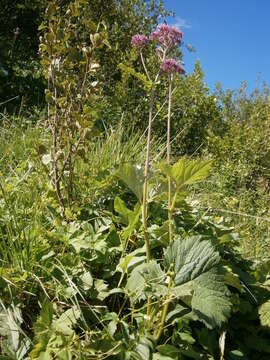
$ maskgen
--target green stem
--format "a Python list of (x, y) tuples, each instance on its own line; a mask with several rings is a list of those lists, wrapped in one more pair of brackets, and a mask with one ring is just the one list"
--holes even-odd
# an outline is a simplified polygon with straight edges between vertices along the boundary
[[(168, 309), (169, 303), (169, 295), (167, 295), (165, 304), (163, 308), (161, 318), (160, 325), (158, 329), (157, 335), (155, 337), (156, 342), (158, 341), (163, 331), (166, 317)], [(172, 276), (170, 275), (168, 286), (168, 291), (171, 288), (172, 284)]]
[(177, 187), (176, 186), (174, 197), (173, 195), (173, 199), (169, 210), (172, 215), (174, 211), (174, 210), (177, 197), (179, 191)]
[(150, 246), (148, 233), (147, 228), (147, 206), (148, 200), (147, 202), (148, 192), (148, 181), (150, 162), (150, 145), (151, 137), (152, 115), (153, 110), (154, 94), (154, 87), (151, 91), (150, 103), (149, 112), (148, 131), (147, 142), (146, 158), (145, 162), (144, 177), (143, 198), (142, 216), (143, 226), (144, 236), (146, 248), (146, 260), (148, 264), (150, 260)]
[[(168, 166), (170, 164), (171, 150), (170, 140), (171, 120), (171, 115), (172, 95), (172, 88), (173, 76), (171, 73), (169, 76), (169, 85), (168, 106), (167, 127), (167, 162)], [(171, 207), (171, 179), (169, 175), (168, 177), (168, 213), (169, 233), (169, 241), (171, 242), (173, 238), (172, 214)]]
[[(145, 165), (144, 176), (143, 199), (142, 215), (143, 225), (144, 236), (146, 249), (146, 262), (149, 263), (151, 258), (150, 253), (150, 245), (147, 226), (147, 207), (148, 201), (147, 203), (148, 197), (148, 179), (150, 163), (150, 149), (151, 135), (152, 117), (154, 97), (154, 88), (152, 88), (151, 92), (149, 112), (148, 132), (147, 141), (147, 145)], [(151, 300), (149, 297), (147, 300), (147, 319), (150, 319), (151, 309)], [(146, 320), (149, 321), (150, 323), (150, 320)]]
[[(155, 90), (156, 86), (161, 70), (159, 69), (152, 84), (149, 108), (148, 127), (147, 144), (144, 175), (143, 198), (142, 215), (143, 228), (145, 244), (146, 248), (146, 263), (149, 263), (151, 258), (150, 249), (150, 245), (148, 232), (147, 225), (147, 221), (148, 213), (147, 215), (148, 195), (148, 182), (150, 163), (150, 152), (151, 134), (153, 111), (153, 107), (155, 94)], [(151, 300), (149, 297), (147, 300), (147, 318), (148, 324), (150, 327), (151, 311)], [(144, 59), (142, 52), (140, 52), (142, 64), (146, 73), (147, 77), (149, 81), (151, 80), (145, 64)], [(167, 52), (164, 52), (163, 59), (164, 61)]]

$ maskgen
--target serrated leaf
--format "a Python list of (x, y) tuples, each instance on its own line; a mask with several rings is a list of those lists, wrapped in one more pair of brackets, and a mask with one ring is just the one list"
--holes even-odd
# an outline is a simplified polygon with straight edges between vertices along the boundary
[(166, 277), (166, 275), (162, 270), (160, 266), (156, 261), (152, 260), (147, 265), (146, 263), (139, 265), (134, 269), (132, 270), (131, 274), (128, 279), (127, 284), (127, 290), (132, 302), (139, 301), (146, 298), (146, 290), (153, 294), (157, 294), (158, 296), (162, 295), (167, 294), (167, 286), (163, 285)]
[(145, 360), (149, 360), (152, 358), (151, 355), (153, 348), (153, 344), (149, 339), (145, 338), (141, 338), (136, 347), (137, 354), (138, 353), (141, 357), (141, 359)]
[[(184, 285), (184, 297), (187, 293), (187, 300), (191, 299), (191, 295), (193, 291), (191, 303), (192, 310), (201, 322), (202, 321), (210, 328), (220, 325), (226, 320), (230, 313), (231, 304), (228, 298), (229, 293), (225, 283), (224, 275), (218, 273), (217, 268), (220, 258), (218, 253), (214, 248), (210, 241), (203, 240), (198, 236), (189, 238), (174, 240), (167, 248), (164, 255), (164, 268), (174, 272), (174, 287), (171, 288), (171, 292), (176, 288), (179, 290), (181, 299), (181, 289)], [(185, 301), (185, 297), (181, 300)]]
[(132, 211), (126, 207), (126, 206), (123, 200), (117, 196), (116, 196), (114, 200), (114, 208), (116, 212), (120, 215), (121, 219), (122, 222), (126, 225), (130, 224), (129, 223), (130, 216), (132, 215)]
[(81, 279), (83, 289), (86, 291), (90, 289), (93, 285), (93, 278), (90, 272), (86, 272), (80, 276), (80, 281)]
[(128, 269), (145, 261), (146, 257), (147, 256), (135, 256), (131, 254), (129, 254), (121, 261), (117, 267), (117, 271), (118, 270), (123, 273), (126, 273)]
[(164, 257), (165, 268), (170, 269), (175, 272), (174, 285), (180, 285), (192, 280), (217, 265), (220, 259), (218, 252), (215, 250), (210, 241), (201, 240), (199, 236), (187, 238), (181, 240), (179, 239), (174, 240), (168, 247), (165, 252)]
[(108, 246), (105, 239), (100, 235), (102, 234), (92, 234), (82, 233), (82, 234), (69, 238), (69, 244), (72, 245), (77, 253), (80, 253), (81, 250), (91, 249), (99, 252), (104, 253), (106, 252)]
[(262, 326), (265, 326), (270, 327), (270, 300), (269, 300), (263, 304), (259, 307), (259, 315)]
[(198, 320), (204, 322), (207, 327), (211, 329), (215, 327), (219, 327), (226, 321), (230, 314), (231, 308), (231, 303), (229, 299), (229, 292), (225, 284), (223, 274), (219, 274), (219, 273), (216, 267), (210, 271), (199, 276), (193, 283), (194, 294), (192, 300), (192, 308), (194, 313), (198, 316)]
[(184, 315), (189, 312), (190, 312), (190, 309), (179, 304), (177, 304), (175, 308), (167, 314), (166, 318), (166, 322), (171, 321), (176, 318), (176, 320)]
[(150, 228), (149, 226), (148, 230), (150, 237), (151, 245), (151, 249), (154, 249), (155, 247), (166, 246), (169, 244), (168, 222), (169, 221), (164, 221), (162, 225), (160, 226), (153, 224)]
[(178, 162), (171, 166), (163, 163), (159, 166), (162, 172), (166, 175), (171, 177), (175, 182), (177, 187), (179, 191), (183, 186), (202, 180), (206, 178), (209, 172), (211, 165), (211, 161), (204, 161), (198, 160), (200, 161), (190, 160), (185, 158), (181, 158)]

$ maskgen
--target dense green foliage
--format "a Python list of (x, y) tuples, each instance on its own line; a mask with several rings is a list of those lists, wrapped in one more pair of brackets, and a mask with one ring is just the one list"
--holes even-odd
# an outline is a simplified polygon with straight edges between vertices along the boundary
[[(143, 167), (147, 145), (146, 133), (151, 84), (144, 76), (138, 54), (130, 45), (131, 36), (138, 32), (149, 33), (167, 12), (157, 1), (94, 1), (88, 0), (50, 1), (46, 11), (44, 2), (30, 1), (7, 2), (0, 6), (0, 14), (13, 13), (13, 20), (0, 35), (7, 44), (0, 66), (0, 76), (6, 78), (6, 98), (22, 93), (34, 106), (31, 116), (22, 111), (7, 115), (11, 107), (0, 113), (0, 359), (109, 359), (168, 360), (172, 359), (269, 360), (270, 309), (269, 202), (270, 177), (269, 128), (270, 99), (267, 87), (247, 95), (244, 86), (239, 90), (225, 92), (219, 87), (212, 93), (204, 83), (203, 73), (198, 62), (191, 74), (174, 80), (171, 122), (172, 161), (165, 163), (167, 120), (167, 80), (164, 76), (157, 85), (154, 106), (153, 136), (151, 140), (151, 164), (148, 182), (148, 198), (147, 229), (143, 221)], [(157, 65), (152, 44), (144, 49), (148, 69), (153, 72)], [(150, 262), (147, 258), (145, 230), (150, 246)], [(36, 91), (43, 95), (44, 86), (46, 90), (43, 101), (37, 100)], [(15, 39), (13, 31), (17, 25), (21, 30)], [(168, 182), (172, 203), (168, 206)], [(170, 219), (174, 237), (170, 239)], [(29, 73), (29, 67), (34, 66), (35, 70)]]
[(13, 99), (13, 100), (7, 103), (8, 109), (12, 109), (17, 108), (25, 103), (33, 105), (44, 106), (44, 91), (45, 85), (40, 68), (38, 54), (39, 40), (38, 27), (42, 20), (45, 7), (43, 0), (36, 0), (26, 1), (22, 0), (16, 1), (2, 0), (0, 7), (0, 83), (0, 103)]

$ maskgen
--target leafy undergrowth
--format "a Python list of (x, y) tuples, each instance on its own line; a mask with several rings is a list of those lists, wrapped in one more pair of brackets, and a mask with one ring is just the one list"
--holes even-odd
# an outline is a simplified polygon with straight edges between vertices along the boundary
[[(205, 179), (210, 167), (210, 161), (181, 159), (171, 167), (155, 162), (151, 171), (148, 227), (151, 250), (151, 261), (147, 263), (141, 218), (142, 166), (145, 142), (134, 134), (127, 142), (123, 129), (89, 145), (88, 154), (83, 156), (76, 169), (76, 201), (62, 219), (54, 193), (47, 179), (46, 162), (42, 161), (48, 142), (37, 126), (6, 126), (1, 135), (6, 145), (1, 147), (1, 190), (0, 207), (1, 251), (0, 278), (1, 298), (0, 307), (1, 359), (152, 359), (156, 360), (183, 359), (269, 359), (270, 296), (267, 263), (259, 268), (256, 263), (241, 256), (241, 237), (225, 219), (203, 210), (192, 188), (194, 182)], [(166, 181), (168, 173), (172, 178), (175, 198), (174, 239), (169, 243), (166, 201)], [(158, 144), (154, 153), (161, 153)]]

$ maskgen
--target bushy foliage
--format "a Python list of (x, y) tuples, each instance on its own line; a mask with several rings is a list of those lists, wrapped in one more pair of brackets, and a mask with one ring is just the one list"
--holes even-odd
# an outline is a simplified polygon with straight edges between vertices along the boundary
[[(232, 224), (238, 228), (245, 240), (243, 247), (245, 252), (250, 255), (264, 257), (269, 237), (268, 227), (269, 209), (269, 92), (267, 88), (261, 90), (257, 89), (252, 94), (247, 94), (244, 82), (242, 88), (238, 90), (224, 92), (220, 90), (215, 94), (222, 108), (222, 120), (220, 124), (221, 133), (217, 136), (208, 136), (209, 151), (214, 155), (215, 165), (214, 188), (214, 192), (211, 205), (216, 208), (230, 211), (226, 215), (231, 216)], [(218, 198), (215, 193), (219, 193)]]
[(38, 27), (42, 21), (46, 3), (44, 0), (22, 0), (16, 1), (2, 0), (0, 8), (0, 51), (1, 55), (0, 66), (0, 79), (1, 83), (0, 96), (0, 103), (13, 99), (4, 105), (8, 110), (17, 109), (25, 103), (29, 105), (44, 105), (44, 93), (45, 83), (40, 69), (38, 53), (39, 40)]
[[(172, 113), (172, 122), (171, 131), (173, 142), (173, 153), (175, 156), (200, 154), (207, 146), (207, 140), (209, 133), (216, 135), (219, 133), (222, 114), (221, 109), (215, 96), (211, 94), (209, 89), (204, 82), (204, 76), (199, 61), (195, 66), (193, 72), (182, 79), (178, 77), (175, 82), (175, 88), (173, 96)], [(164, 110), (161, 114), (161, 121), (156, 121), (153, 127), (155, 132), (160, 136), (165, 133), (166, 125), (164, 119)], [(162, 105), (161, 98), (158, 106)]]
[[(0, 10), (0, 48), (1, 52), (0, 73), (0, 78), (3, 85), (0, 90), (0, 103), (15, 97), (17, 98), (5, 104), (8, 111), (13, 111), (24, 105), (29, 106), (37, 105), (44, 106), (44, 91), (46, 84), (39, 62), (39, 38), (42, 33), (38, 29), (41, 23), (46, 20), (46, 8), (49, 2), (42, 0), (21, 0), (13, 2), (2, 0)], [(87, 18), (97, 24), (102, 21), (108, 28), (110, 47), (100, 52), (98, 61), (102, 60), (103, 66), (103, 86), (106, 93), (111, 96), (115, 83), (119, 80), (120, 72), (117, 66), (120, 62), (127, 58), (127, 50), (130, 46), (130, 40), (132, 35), (139, 30), (149, 31), (156, 26), (160, 18), (168, 14), (164, 8), (163, 1), (150, 0), (146, 1), (112, 0), (103, 1), (99, 0), (90, 0), (85, 2), (91, 10)], [(59, 17), (64, 15), (65, 9), (70, 3), (66, 0), (57, 0), (55, 4), (59, 6)], [(78, 18), (77, 24), (84, 21)]]

